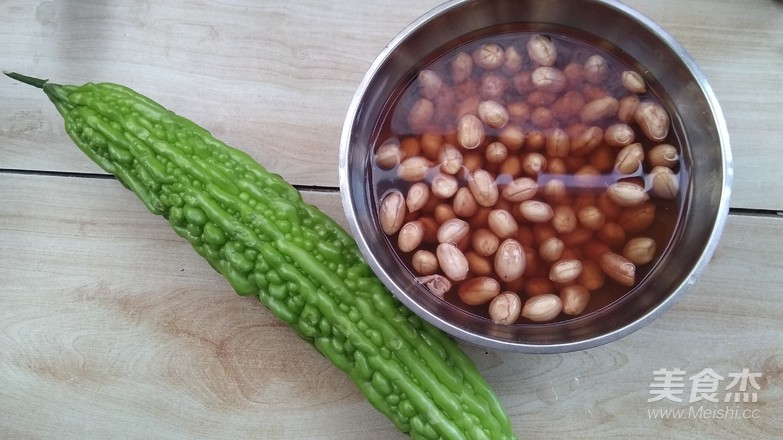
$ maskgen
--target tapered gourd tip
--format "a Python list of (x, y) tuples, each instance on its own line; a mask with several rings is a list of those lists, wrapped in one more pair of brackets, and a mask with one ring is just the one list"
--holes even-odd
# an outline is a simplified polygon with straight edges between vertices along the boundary
[(24, 75), (14, 72), (3, 71), (4, 74), (11, 78), (38, 88), (42, 88), (48, 81), (48, 79), (41, 79), (28, 76)]

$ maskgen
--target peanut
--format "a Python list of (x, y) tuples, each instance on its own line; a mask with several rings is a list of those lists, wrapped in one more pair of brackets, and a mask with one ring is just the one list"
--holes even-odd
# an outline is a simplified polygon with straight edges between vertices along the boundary
[(626, 90), (631, 93), (638, 94), (642, 94), (646, 93), (646, 85), (644, 80), (640, 74), (634, 71), (624, 71), (621, 75), (621, 81)]
[(392, 169), (399, 164), (402, 158), (402, 154), (400, 148), (400, 142), (396, 139), (393, 138), (386, 141), (380, 146), (376, 152), (376, 163), (379, 168), (386, 170)]
[(619, 284), (623, 286), (630, 287), (634, 285), (635, 281), (635, 272), (636, 268), (634, 264), (624, 257), (613, 252), (607, 252), (601, 256), (600, 263), (601, 268), (606, 275)]
[(521, 203), (519, 207), (519, 211), (524, 218), (533, 223), (541, 223), (550, 221), (554, 214), (551, 206), (543, 202), (535, 200), (526, 200)]
[(580, 274), (582, 270), (582, 262), (576, 259), (562, 259), (552, 264), (549, 274), (549, 279), (557, 284), (568, 283), (575, 280)]
[(596, 85), (602, 82), (606, 77), (609, 68), (607, 60), (603, 57), (597, 54), (591, 56), (585, 61), (583, 73), (586, 80), (591, 84)]
[(489, 305), (488, 313), (492, 321), (499, 324), (513, 324), (519, 317), (522, 306), (522, 301), (516, 293), (509, 291), (504, 291), (494, 298), (492, 300)]
[(478, 210), (479, 205), (478, 205), (468, 187), (460, 187), (455, 194), (452, 203), (454, 214), (460, 217), (467, 218), (473, 216)]
[(515, 236), (519, 228), (517, 222), (509, 211), (502, 209), (493, 209), (490, 213), (488, 219), (488, 226), (491, 231), (500, 238), (509, 238)]
[(499, 164), (504, 162), (508, 156), (508, 148), (501, 142), (497, 141), (489, 144), (486, 148), (485, 153), (485, 157), (489, 163), (495, 164)]
[(423, 131), (428, 127), (432, 120), (435, 112), (435, 106), (431, 100), (424, 98), (420, 98), (412, 106), (408, 115), (408, 125), (413, 132), (419, 133)]
[(628, 233), (635, 233), (643, 231), (647, 228), (654, 222), (656, 209), (655, 205), (649, 201), (638, 206), (627, 208), (620, 212), (617, 221), (624, 231)]
[(634, 119), (648, 139), (659, 142), (664, 140), (668, 134), (670, 120), (666, 110), (655, 102), (645, 101), (639, 104), (634, 113)]
[(555, 287), (553, 283), (547, 277), (541, 276), (535, 276), (537, 277), (532, 277), (525, 283), (524, 288), (525, 294), (530, 297), (542, 295), (551, 294), (555, 292)]
[(457, 180), (454, 176), (440, 172), (438, 172), (432, 177), (431, 184), (431, 191), (432, 195), (440, 199), (447, 199), (452, 197), (456, 193), (459, 188), (459, 184)]
[(464, 149), (475, 149), (483, 142), (485, 134), (482, 121), (476, 116), (472, 114), (467, 114), (461, 117), (457, 126), (457, 136), (458, 142)]
[(560, 292), (559, 296), (562, 302), (562, 311), (564, 314), (573, 316), (581, 314), (585, 309), (590, 299), (590, 293), (588, 289), (581, 285), (576, 284), (564, 287)]
[(557, 237), (550, 237), (542, 242), (539, 247), (539, 254), (542, 260), (548, 263), (552, 263), (559, 260), (562, 256), (565, 249), (565, 245), (562, 240)]
[(664, 166), (670, 168), (674, 168), (679, 162), (680, 157), (677, 148), (669, 144), (659, 144), (649, 150), (647, 154), (647, 161), (650, 167)]
[(406, 196), (406, 205), (409, 213), (420, 211), (425, 205), (429, 199), (430, 193), (429, 188), (424, 182), (417, 182), (410, 187)]
[(472, 249), (482, 256), (491, 256), (497, 251), (500, 241), (499, 237), (490, 230), (485, 228), (480, 228), (475, 231), (472, 236)]
[(424, 227), (421, 222), (415, 220), (404, 224), (399, 231), (398, 237), (398, 247), (401, 252), (405, 253), (413, 251), (422, 243), (424, 235)]
[(466, 278), (469, 268), (468, 263), (465, 256), (455, 244), (451, 243), (440, 243), (436, 249), (436, 256), (441, 269), (447, 277), (453, 281), (461, 281)]
[(562, 302), (560, 298), (553, 294), (540, 294), (527, 299), (520, 314), (523, 317), (535, 322), (543, 322), (550, 321), (558, 316), (562, 309)]
[(521, 70), (524, 63), (523, 56), (519, 52), (514, 46), (508, 46), (505, 50), (505, 60), (501, 69), (503, 73), (509, 76), (512, 76), (517, 73)]
[(564, 158), (568, 156), (570, 148), (570, 140), (565, 131), (559, 128), (555, 128), (549, 132), (546, 141), (546, 151), (549, 156), (552, 157)]
[(617, 118), (622, 122), (626, 123), (630, 123), (634, 121), (634, 114), (641, 101), (639, 97), (635, 95), (630, 95), (620, 99), (618, 103)]
[(557, 205), (554, 209), (552, 220), (552, 226), (557, 233), (562, 234), (568, 234), (574, 231), (578, 224), (578, 218), (573, 207), (566, 205)]
[(423, 285), (434, 295), (440, 298), (444, 298), (445, 294), (450, 290), (451, 290), (452, 284), (448, 279), (441, 275), (435, 274), (419, 277), (416, 280)]
[(620, 224), (613, 222), (606, 222), (598, 232), (598, 238), (604, 243), (610, 247), (617, 247), (626, 241), (626, 233), (624, 228)]
[(505, 77), (494, 72), (488, 72), (481, 76), (479, 87), (479, 95), (482, 100), (494, 100), (498, 101), (502, 100), (509, 85), (509, 81)]
[(456, 218), (456, 215), (452, 207), (446, 203), (438, 203), (433, 210), (433, 217), (440, 225), (451, 219)]
[(541, 34), (536, 34), (530, 38), (526, 46), (529, 58), (534, 62), (542, 66), (552, 66), (555, 62), (557, 58), (557, 49), (555, 45), (549, 37)]
[(498, 281), (490, 277), (476, 277), (462, 284), (458, 288), (458, 296), (466, 305), (479, 305), (487, 303), (500, 294), (500, 285)]
[(563, 201), (566, 197), (568, 193), (568, 190), (564, 181), (560, 179), (554, 179), (548, 180), (544, 187), (542, 191), (544, 197), (548, 203), (553, 204)]
[(605, 282), (605, 275), (598, 262), (591, 260), (586, 260), (582, 262), (583, 264), (582, 271), (576, 280), (578, 284), (587, 288), (588, 290), (593, 291), (597, 290), (604, 286)]
[(400, 163), (397, 168), (397, 176), (401, 179), (407, 182), (416, 182), (424, 180), (432, 164), (429, 160), (421, 156), (408, 157)]
[(597, 126), (589, 126), (581, 129), (571, 134), (570, 135), (571, 143), (570, 154), (577, 156), (584, 156), (592, 152), (602, 143), (603, 137), (603, 130)]
[(468, 187), (477, 203), (481, 206), (486, 207), (491, 207), (497, 202), (499, 195), (499, 190), (494, 178), (490, 173), (482, 169), (478, 169), (471, 174), (468, 180)]
[(425, 69), (425, 70), (420, 71), (418, 76), (419, 90), (422, 96), (431, 100), (435, 100), (439, 95), (440, 90), (443, 85), (443, 81), (437, 73), (432, 70)]
[(603, 96), (605, 97), (598, 98), (586, 103), (581, 109), (579, 113), (580, 120), (584, 123), (592, 123), (616, 114), (619, 107), (619, 101), (615, 98), (611, 96)]
[(451, 64), (451, 71), (452, 83), (456, 85), (464, 82), (471, 78), (473, 67), (473, 59), (469, 54), (462, 52), (455, 56)]
[(542, 66), (535, 69), (532, 73), (531, 80), (534, 87), (548, 93), (559, 93), (565, 89), (567, 85), (567, 79), (564, 73), (557, 68), (545, 66)]
[(628, 241), (623, 248), (622, 255), (634, 264), (643, 265), (652, 261), (655, 255), (656, 249), (656, 243), (654, 239), (647, 237), (637, 237)]
[(513, 123), (510, 123), (501, 129), (498, 135), (498, 139), (511, 151), (517, 151), (524, 145), (525, 139), (525, 135), (524, 131), (520, 126)]
[(620, 181), (609, 186), (606, 191), (611, 199), (620, 206), (625, 207), (629, 207), (638, 206), (649, 200), (649, 195), (643, 187), (632, 182)]
[(618, 173), (626, 175), (632, 174), (638, 171), (642, 165), (644, 158), (644, 150), (641, 143), (634, 143), (626, 146), (621, 149), (616, 158), (614, 168)]
[(604, 213), (596, 206), (592, 205), (581, 208), (577, 213), (577, 217), (581, 225), (590, 230), (597, 231), (603, 227), (606, 221)]
[(411, 264), (415, 271), (422, 275), (431, 275), (437, 272), (439, 268), (437, 257), (433, 253), (426, 250), (418, 250), (412, 255)]
[(509, 113), (503, 105), (494, 100), (486, 100), (480, 102), (478, 108), (478, 115), (480, 120), (492, 128), (501, 128), (507, 125), (509, 121)]
[(546, 157), (539, 153), (533, 152), (525, 155), (522, 159), (522, 170), (530, 176), (536, 176), (545, 170), (547, 166), (547, 161)]
[(468, 263), (470, 273), (474, 276), (489, 276), (493, 275), (493, 264), (491, 259), (474, 251), (469, 251), (464, 254)]
[(441, 149), (443, 145), (443, 136), (437, 133), (425, 133), (420, 136), (421, 153), (426, 158), (433, 161), (438, 160)]
[(500, 45), (493, 43), (488, 43), (482, 45), (475, 50), (472, 55), (474, 64), (486, 70), (493, 70), (502, 66), (505, 61), (505, 51)]
[(525, 253), (520, 243), (513, 239), (506, 239), (499, 246), (494, 259), (494, 269), (499, 278), (505, 282), (513, 281), (521, 277), (525, 271), (526, 259)]
[(655, 196), (664, 199), (673, 199), (677, 197), (679, 190), (679, 178), (670, 168), (663, 166), (657, 166), (652, 169), (650, 173), (652, 192)]
[(632, 143), (635, 139), (635, 131), (628, 124), (622, 123), (616, 123), (618, 124), (613, 124), (606, 128), (604, 132), (604, 141), (609, 145), (615, 147), (623, 147)]
[(460, 243), (469, 234), (470, 228), (469, 224), (464, 220), (457, 218), (451, 218), (441, 224), (437, 231), (437, 239), (439, 243)]
[(381, 227), (385, 234), (392, 235), (396, 233), (402, 226), (404, 222), (406, 213), (405, 200), (401, 192), (397, 190), (393, 190), (383, 197), (379, 210), (379, 219)]
[(533, 179), (526, 177), (521, 177), (513, 180), (504, 186), (500, 194), (503, 199), (512, 202), (520, 202), (532, 199), (536, 194), (538, 190), (538, 184)]
[(441, 171), (454, 175), (462, 169), (463, 163), (463, 156), (457, 147), (448, 143), (443, 146), (440, 152), (439, 158)]

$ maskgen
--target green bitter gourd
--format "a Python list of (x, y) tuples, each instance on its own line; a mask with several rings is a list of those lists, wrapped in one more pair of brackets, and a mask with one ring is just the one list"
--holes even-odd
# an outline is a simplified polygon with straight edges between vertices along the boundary
[(80, 86), (60, 85), (14, 73), (5, 73), (13, 78), (43, 89), (64, 119), (66, 132), (85, 154), (137, 195), (152, 213), (165, 217), (177, 233), (190, 242), (195, 250), (226, 278), (239, 295), (252, 295), (351, 378), (370, 403), (393, 421), (398, 429), (417, 439), (516, 439), (508, 417), (498, 398), (466, 355), (451, 338), (414, 315), (388, 292), (363, 259), (353, 239), (327, 215), (302, 200), (300, 193), (277, 174), (270, 173), (245, 153), (222, 143), (201, 127), (127, 87), (109, 83), (88, 83)]

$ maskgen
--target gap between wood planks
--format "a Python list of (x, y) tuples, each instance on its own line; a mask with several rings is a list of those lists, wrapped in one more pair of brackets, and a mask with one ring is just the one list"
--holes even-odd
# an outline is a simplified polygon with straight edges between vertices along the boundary
[[(40, 176), (55, 177), (72, 177), (89, 179), (116, 180), (114, 176), (110, 174), (60, 171), (32, 170), (0, 168), (0, 174), (10, 174)], [(731, 207), (728, 213), (732, 215), (783, 218), (783, 211), (771, 209), (739, 208)], [(329, 186), (305, 185), (299, 185), (295, 184), (293, 185), (298, 191), (309, 192), (334, 193), (339, 193), (339, 187)]]

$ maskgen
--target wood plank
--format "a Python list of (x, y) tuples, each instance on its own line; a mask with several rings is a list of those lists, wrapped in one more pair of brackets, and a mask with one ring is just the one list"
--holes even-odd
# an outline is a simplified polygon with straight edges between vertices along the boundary
[[(374, 58), (401, 29), (440, 1), (362, 2), (291, 1), (283, 3), (234, 2), (230, 4), (206, 2), (108, 4), (104, 2), (28, 2), (12, 0), (0, 6), (0, 37), (4, 43), (0, 64), (6, 69), (44, 76), (66, 83), (108, 80), (130, 85), (211, 130), (218, 138), (245, 150), (270, 169), (279, 170), (289, 181), (305, 185), (336, 186), (339, 137), (345, 113), (361, 77)], [(730, 130), (737, 168), (732, 207), (783, 210), (783, 192), (776, 189), (780, 176), (777, 146), (781, 133), (777, 118), (783, 111), (783, 12), (779, 1), (719, 0), (708, 2), (669, 0), (654, 2), (627, 1), (671, 32), (704, 70), (722, 104)], [(0, 142), (3, 146), (0, 169), (26, 169), (83, 172), (101, 172), (73, 148), (62, 132), (60, 119), (39, 92), (5, 79), (0, 80)]]
[[(110, 438), (213, 439), (217, 438), (318, 439), (406, 438), (368, 404), (344, 376), (252, 299), (235, 296), (225, 281), (172, 232), (164, 220), (149, 214), (136, 199), (114, 180), (0, 174), (0, 298), (0, 438)], [(783, 281), (778, 255), (783, 233), (783, 218), (731, 215), (717, 253), (701, 279), (669, 312), (643, 329), (619, 341), (582, 352), (547, 355), (513, 354), (464, 346), (509, 409), (515, 427), (522, 438), (771, 438), (783, 431), (783, 348), (781, 339), (783, 299), (778, 290)], [(761, 373), (757, 402), (730, 406), (755, 411), (757, 418), (675, 420), (649, 417), (648, 410), (696, 407), (700, 404), (676, 403), (667, 401), (648, 403), (654, 370), (681, 368), (689, 377), (709, 367), (725, 377), (744, 368)], [(306, 193), (306, 198), (345, 224), (337, 193)]]

